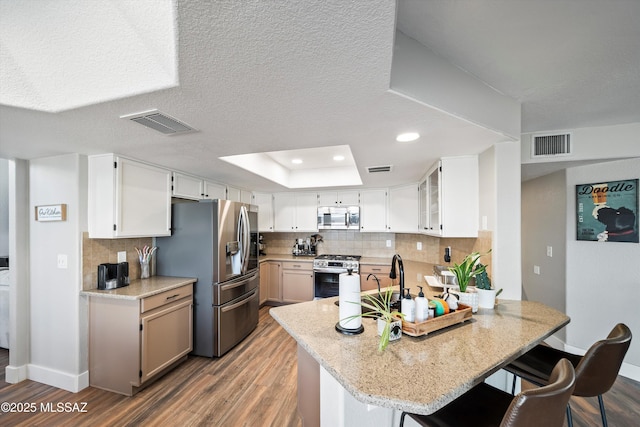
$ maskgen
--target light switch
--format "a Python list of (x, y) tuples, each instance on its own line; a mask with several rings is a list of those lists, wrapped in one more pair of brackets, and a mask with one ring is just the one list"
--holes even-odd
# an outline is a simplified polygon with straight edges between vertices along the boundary
[(539, 275), (540, 273), (540, 267), (536, 265), (534, 265), (533, 270), (534, 274)]
[(391, 247), (391, 240), (386, 240), (386, 247)]
[(422, 242), (417, 242), (417, 250), (422, 250)]
[(546, 254), (548, 257), (552, 257), (553, 256), (552, 253), (552, 246), (547, 246), (546, 249)]
[(58, 254), (57, 257), (57, 268), (62, 269), (67, 269), (68, 267), (68, 259), (66, 254)]

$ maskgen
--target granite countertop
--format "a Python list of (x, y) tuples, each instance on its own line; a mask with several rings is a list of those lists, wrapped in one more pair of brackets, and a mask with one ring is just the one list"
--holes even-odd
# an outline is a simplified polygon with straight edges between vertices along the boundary
[(94, 289), (81, 291), (80, 294), (86, 296), (119, 299), (137, 300), (183, 286), (197, 281), (196, 278), (173, 277), (163, 276), (152, 276), (147, 279), (139, 279), (131, 281), (129, 286), (108, 290), (102, 290)]
[(420, 337), (403, 336), (400, 340), (391, 342), (384, 352), (377, 352), (378, 340), (374, 319), (363, 318), (364, 334), (353, 336), (340, 334), (334, 328), (339, 319), (339, 308), (334, 304), (338, 297), (271, 308), (270, 313), (297, 342), (304, 349), (348, 391), (361, 402), (420, 414), (432, 413), (477, 384), (511, 360), (524, 353), (568, 323), (570, 318), (556, 310), (537, 302), (500, 300), (494, 310), (480, 309), (466, 322)]

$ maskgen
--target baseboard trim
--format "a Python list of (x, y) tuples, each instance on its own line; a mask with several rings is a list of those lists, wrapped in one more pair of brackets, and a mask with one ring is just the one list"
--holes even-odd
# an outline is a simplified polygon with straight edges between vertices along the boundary
[(27, 371), (27, 365), (16, 366), (8, 365), (5, 369), (5, 382), (12, 384), (18, 383), (27, 379), (28, 378)]
[(29, 364), (27, 369), (28, 375), (28, 379), (75, 393), (76, 393), (89, 386), (88, 371), (76, 375), (67, 373), (36, 365)]

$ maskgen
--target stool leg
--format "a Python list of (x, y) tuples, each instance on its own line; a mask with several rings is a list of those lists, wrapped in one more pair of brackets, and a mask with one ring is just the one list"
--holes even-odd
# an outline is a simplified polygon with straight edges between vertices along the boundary
[(407, 414), (406, 412), (402, 412), (401, 416), (400, 421), (399, 427), (403, 427), (404, 425), (404, 421), (405, 417)]
[(605, 409), (602, 395), (598, 395), (598, 398), (600, 409), (603, 425), (603, 427), (607, 427), (608, 426)]
[(568, 427), (573, 427), (572, 416), (571, 407), (570, 409), (570, 405), (568, 402), (566, 410), (567, 417)]
[(512, 390), (512, 395), (515, 395), (516, 379), (516, 375), (514, 374), (513, 373)]

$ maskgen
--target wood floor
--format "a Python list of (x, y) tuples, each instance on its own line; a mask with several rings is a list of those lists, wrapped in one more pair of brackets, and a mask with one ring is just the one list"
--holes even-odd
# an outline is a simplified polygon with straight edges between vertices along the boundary
[[(13, 402), (15, 410), (19, 404), (34, 404), (35, 412), (0, 412), (0, 426), (164, 426), (169, 425), (192, 426), (261, 426), (296, 427), (302, 425), (296, 409), (296, 343), (268, 314), (269, 307), (262, 307), (260, 311), (259, 325), (253, 334), (221, 359), (192, 357), (162, 378), (133, 397), (128, 397), (90, 387), (77, 393), (72, 393), (31, 381), (24, 381), (18, 384), (9, 384), (4, 381), (4, 368), (8, 363), (8, 351), (0, 350), (0, 402)], [(614, 386), (604, 397), (610, 427), (638, 427), (640, 418), (640, 383), (619, 376)], [(601, 426), (597, 398), (571, 398), (574, 427)], [(61, 410), (66, 409), (65, 405), (77, 412), (42, 412), (42, 405), (56, 410), (61, 403)]]

